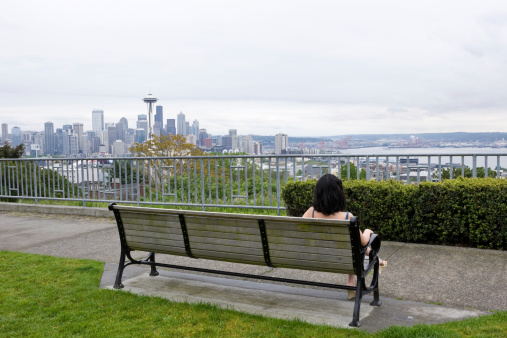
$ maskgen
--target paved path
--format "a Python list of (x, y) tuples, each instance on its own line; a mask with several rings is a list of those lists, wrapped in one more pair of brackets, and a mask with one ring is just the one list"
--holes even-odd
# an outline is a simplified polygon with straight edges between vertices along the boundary
[[(390, 263), (380, 278), (380, 289), (383, 305), (379, 308), (369, 307), (367, 296), (361, 307), (361, 329), (373, 331), (393, 325), (413, 325), (417, 323), (435, 323), (487, 314), (491, 310), (507, 310), (507, 295), (504, 291), (507, 287), (507, 252), (479, 249), (383, 242), (381, 256)], [(346, 300), (346, 292), (287, 286), (197, 275), (173, 271), (164, 271), (156, 278), (148, 277), (144, 268), (128, 267), (125, 271), (124, 283), (127, 289), (139, 293), (157, 295), (176, 300), (207, 301), (241, 310), (288, 318), (298, 317), (311, 322), (342, 326), (351, 321), (353, 303)], [(106, 263), (101, 287), (111, 287), (120, 253), (120, 246), (116, 226), (112, 218), (0, 211), (0, 250), (9, 250), (66, 257), (95, 259)], [(269, 268), (160, 255), (156, 258), (178, 264), (299, 279), (345, 283), (346, 275)], [(135, 253), (141, 257), (144, 253)]]

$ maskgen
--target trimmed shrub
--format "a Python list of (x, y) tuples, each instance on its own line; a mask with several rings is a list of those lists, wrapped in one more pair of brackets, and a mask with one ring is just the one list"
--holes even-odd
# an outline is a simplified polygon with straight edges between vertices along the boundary
[[(459, 178), (436, 183), (422, 183), (418, 185), (409, 185), (392, 180), (384, 182), (366, 181), (344, 181), (344, 188), (347, 199), (347, 210), (357, 216), (363, 229), (368, 228), (379, 234), (382, 239), (405, 242), (428, 243), (474, 246), (482, 248), (507, 249), (507, 180), (489, 179), (480, 179)], [(311, 206), (316, 179), (303, 182), (290, 182), (281, 193), (287, 208), (287, 215), (300, 216)]]
[(301, 217), (312, 204), (314, 191), (317, 180), (316, 179), (312, 179), (303, 182), (297, 181), (290, 181), (282, 188), (281, 196), (285, 203), (286, 211), (288, 216)]

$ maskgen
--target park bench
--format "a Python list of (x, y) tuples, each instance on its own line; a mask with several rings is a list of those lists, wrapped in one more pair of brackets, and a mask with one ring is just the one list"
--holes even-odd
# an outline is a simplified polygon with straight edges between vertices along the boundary
[[(361, 299), (365, 293), (373, 292), (374, 301), (369, 305), (380, 306), (378, 286), (379, 266), (377, 254), (380, 248), (380, 238), (376, 235), (371, 235), (369, 257), (365, 257), (366, 247), (361, 247), (358, 223), (354, 216), (349, 220), (336, 220), (223, 213), (122, 206), (111, 203), (108, 208), (115, 213), (121, 244), (121, 255), (114, 288), (122, 288), (122, 275), (126, 266), (133, 264), (151, 265), (150, 277), (158, 275), (157, 266), (201, 272), (273, 281), (349, 290), (356, 290), (355, 304), (351, 326), (360, 327), (359, 315)], [(309, 281), (248, 274), (161, 263), (156, 262), (155, 253), (185, 256), (196, 258), (276, 267), (357, 275), (357, 286), (339, 285)], [(130, 255), (133, 250), (145, 251), (149, 253), (146, 258), (136, 260)], [(373, 269), (372, 281), (367, 287), (365, 278)]]

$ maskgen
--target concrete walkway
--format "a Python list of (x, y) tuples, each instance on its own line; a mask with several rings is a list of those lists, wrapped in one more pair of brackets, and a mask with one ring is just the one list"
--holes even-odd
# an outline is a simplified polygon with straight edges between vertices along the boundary
[[(389, 264), (380, 277), (380, 292), (383, 305), (377, 308), (369, 306), (370, 297), (366, 295), (361, 307), (361, 330), (374, 331), (394, 325), (414, 325), (418, 323), (437, 323), (488, 314), (490, 310), (507, 310), (507, 295), (504, 291), (507, 287), (507, 252), (490, 250), (383, 242), (381, 257), (388, 260)], [(160, 276), (150, 278), (146, 268), (130, 266), (125, 269), (123, 282), (126, 290), (142, 294), (155, 295), (178, 301), (207, 302), (242, 311), (284, 318), (299, 318), (308, 322), (347, 327), (352, 317), (353, 302), (347, 300), (345, 292), (319, 288), (300, 287), (187, 273), (182, 271), (170, 271), (159, 269)], [(108, 213), (91, 208), (64, 209), (67, 215), (56, 214), (58, 208), (32, 207), (13, 211), (0, 202), (0, 250), (18, 251), (64, 257), (95, 259), (106, 263), (100, 287), (112, 288), (120, 252), (120, 246), (115, 223)], [(276, 269), (163, 255), (159, 255), (156, 260), (191, 266), (333, 283), (346, 283), (347, 276), (342, 275), (285, 269)], [(145, 253), (137, 252), (135, 257), (143, 257)]]

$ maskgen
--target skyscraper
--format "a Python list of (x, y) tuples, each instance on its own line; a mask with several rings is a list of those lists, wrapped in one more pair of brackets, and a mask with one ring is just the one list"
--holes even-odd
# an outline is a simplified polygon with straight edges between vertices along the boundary
[(177, 134), (180, 135), (186, 136), (186, 127), (185, 116), (181, 111), (177, 116)]
[(7, 123), (3, 123), (2, 126), (2, 137), (4, 141), (8, 139), (9, 138), (8, 131), (8, 125)]
[[(148, 123), (146, 114), (142, 114), (138, 115), (138, 120), (136, 126), (137, 129), (144, 129), (145, 131), (145, 136), (147, 135), (148, 131)], [(141, 143), (143, 142), (139, 142), (137, 143)]]
[(128, 129), (128, 120), (124, 117), (123, 116), (117, 124), (116, 122), (116, 139), (114, 140), (121, 140), (125, 142), (125, 135)]
[(16, 126), (12, 128), (11, 132), (12, 146), (15, 147), (21, 144), (22, 139), (21, 136), (21, 129), (18, 127)]
[(54, 128), (54, 124), (49, 121), (44, 124), (44, 140), (45, 138), (44, 146), (43, 150), (46, 155), (50, 156), (55, 154), (55, 143)]
[(154, 122), (160, 122), (161, 129), (163, 126), (163, 106), (156, 106), (156, 112), (154, 120)]
[(194, 120), (192, 125), (193, 129), (193, 133), (198, 139), (199, 137), (199, 133), (200, 131), (199, 126), (199, 122), (198, 120)]
[(92, 112), (92, 129), (95, 133), (96, 138), (97, 137), (101, 137), (102, 133), (104, 129), (104, 114), (103, 110), (94, 109)]
[(275, 136), (275, 154), (280, 154), (285, 153), (286, 150), (288, 146), (288, 135), (283, 133), (280, 133)]
[(77, 138), (77, 146), (78, 152), (83, 150), (83, 137), (82, 139), (83, 133), (83, 124), (78, 122), (74, 122), (76, 123), (73, 123), (73, 133)]
[(167, 123), (166, 128), (168, 134), (171, 135), (176, 135), (176, 130), (175, 119), (167, 119)]

